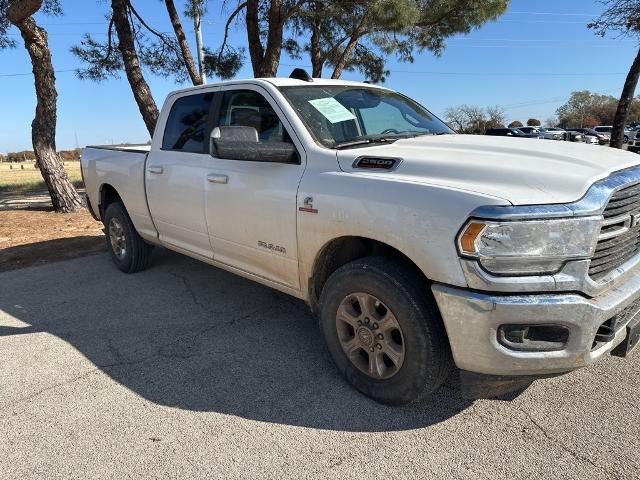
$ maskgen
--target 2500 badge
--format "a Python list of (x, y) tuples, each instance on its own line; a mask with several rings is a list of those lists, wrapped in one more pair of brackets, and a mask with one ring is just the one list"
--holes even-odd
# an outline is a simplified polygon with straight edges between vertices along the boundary
[(262, 248), (265, 248), (274, 252), (280, 253), (282, 254), (286, 254), (286, 248), (281, 246), (276, 245), (262, 241), (258, 241), (258, 246)]

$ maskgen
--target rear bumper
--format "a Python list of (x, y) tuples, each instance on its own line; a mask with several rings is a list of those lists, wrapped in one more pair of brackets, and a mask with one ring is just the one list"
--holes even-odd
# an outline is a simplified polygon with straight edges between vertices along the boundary
[[(622, 343), (627, 335), (625, 326), (631, 319), (616, 325), (615, 336), (610, 342), (594, 344), (596, 334), (601, 325), (623, 311), (640, 297), (640, 271), (630, 272), (625, 281), (600, 296), (589, 299), (577, 294), (509, 295), (480, 293), (442, 285), (434, 285), (432, 289), (439, 307), (447, 332), (456, 366), (467, 371), (491, 375), (548, 375), (567, 372), (593, 363)], [(500, 325), (560, 325), (569, 329), (569, 338), (562, 350), (545, 352), (517, 351), (506, 347), (498, 342), (498, 330)]]

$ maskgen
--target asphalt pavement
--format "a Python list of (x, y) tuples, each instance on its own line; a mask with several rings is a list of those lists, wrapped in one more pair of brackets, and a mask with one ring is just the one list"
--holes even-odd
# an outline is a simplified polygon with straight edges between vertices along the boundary
[(452, 479), (499, 478), (640, 479), (640, 353), (628, 360), (608, 358), (592, 367), (557, 378), (537, 382), (514, 399), (468, 401), (462, 398), (455, 375), (440, 391), (416, 405), (399, 408), (381, 406), (354, 391), (335, 371), (326, 353), (318, 329), (304, 303), (244, 279), (178, 255), (157, 248), (152, 269), (131, 276), (118, 272), (105, 254), (0, 274), (0, 479), (51, 478), (441, 478)]

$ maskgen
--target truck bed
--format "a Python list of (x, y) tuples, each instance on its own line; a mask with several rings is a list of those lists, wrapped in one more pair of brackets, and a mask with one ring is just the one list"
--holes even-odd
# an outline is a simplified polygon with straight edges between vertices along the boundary
[(81, 162), (88, 199), (96, 216), (100, 218), (102, 214), (100, 206), (105, 192), (114, 191), (119, 195), (137, 231), (145, 238), (156, 237), (157, 233), (154, 226), (148, 209), (144, 184), (146, 159), (150, 149), (149, 145), (101, 145), (87, 147), (82, 151)]
[(86, 146), (84, 150), (90, 149), (94, 149), (114, 151), (118, 151), (136, 153), (148, 153), (150, 150), (150, 145), (146, 144), (124, 144), (122, 145), (94, 145)]

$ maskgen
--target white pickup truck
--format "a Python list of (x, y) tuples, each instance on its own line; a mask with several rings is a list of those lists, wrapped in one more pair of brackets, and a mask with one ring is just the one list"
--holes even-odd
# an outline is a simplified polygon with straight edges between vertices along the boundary
[(307, 78), (298, 72), (291, 78), (269, 78), (226, 82), (180, 90), (167, 96), (150, 147), (86, 147), (81, 158), (89, 208), (103, 222), (113, 262), (124, 272), (132, 273), (150, 266), (153, 246), (162, 246), (230, 271), (305, 300), (319, 319), (320, 329), (337, 368), (358, 390), (382, 403), (404, 404), (438, 388), (456, 365), (469, 392), (522, 386), (537, 378), (561, 374), (593, 363), (609, 353), (625, 357), (638, 342), (640, 300), (640, 168), (638, 156), (626, 152), (571, 143), (457, 134), (418, 103), (392, 90), (362, 83)]

